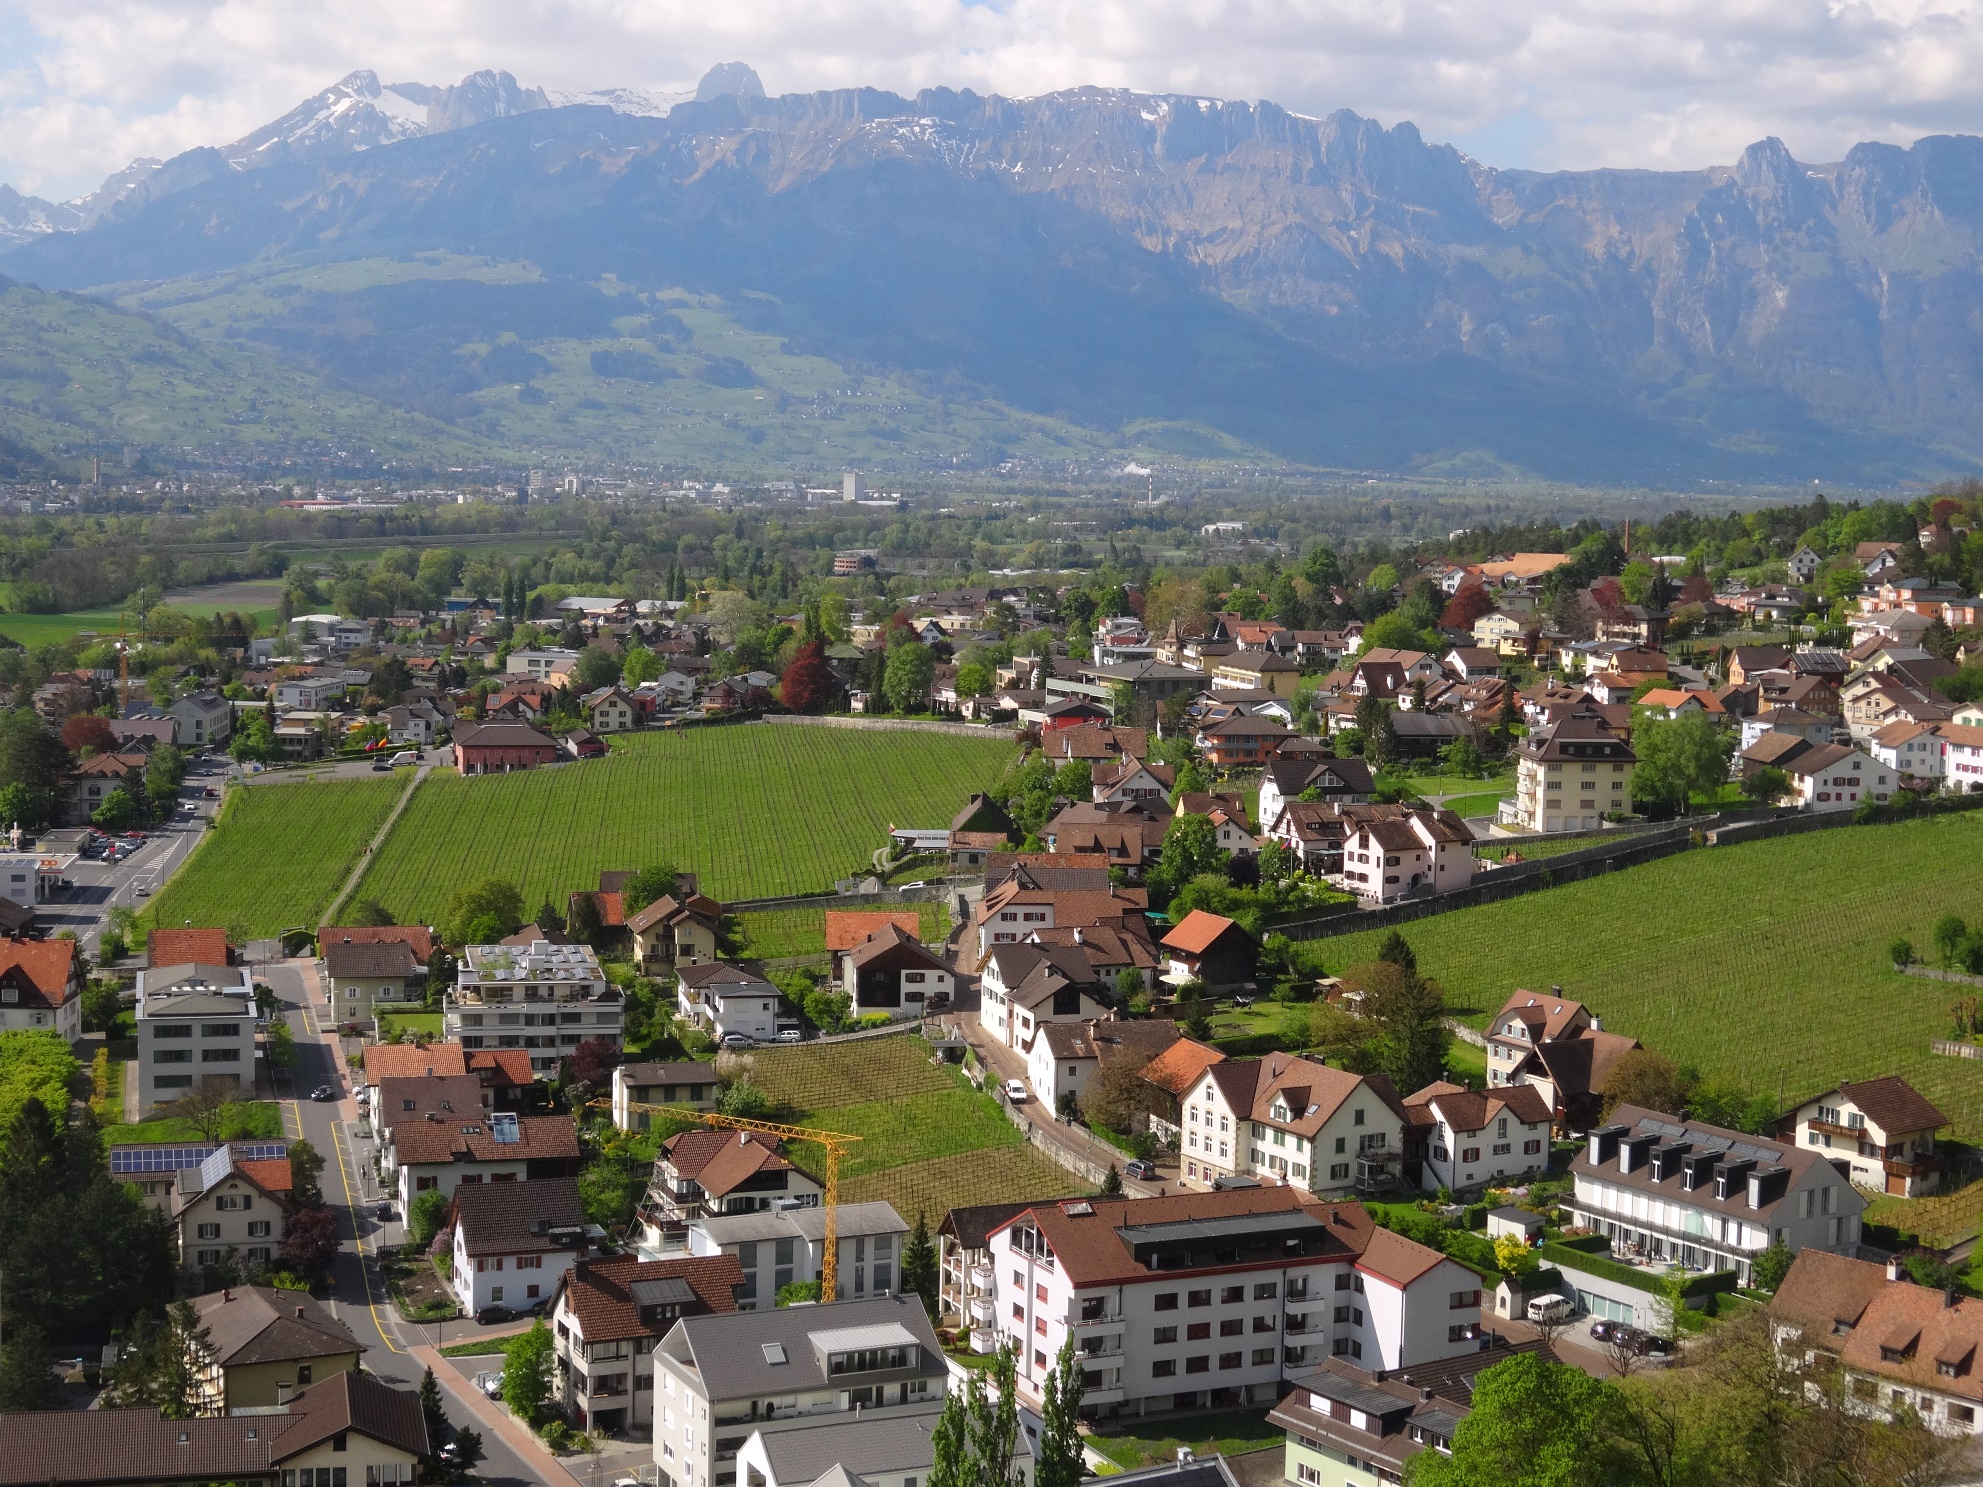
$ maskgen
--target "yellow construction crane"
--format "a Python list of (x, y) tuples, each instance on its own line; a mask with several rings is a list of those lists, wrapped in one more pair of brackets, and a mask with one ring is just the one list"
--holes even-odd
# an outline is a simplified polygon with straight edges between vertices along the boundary
[[(837, 1211), (840, 1158), (847, 1149), (863, 1137), (788, 1124), (734, 1116), (688, 1107), (629, 1102), (627, 1110), (693, 1121), (709, 1126), (770, 1135), (786, 1140), (818, 1143), (825, 1150), (824, 1223), (820, 1301), (833, 1302), (837, 1293)], [(611, 1101), (601, 1100), (593, 1103), (610, 1107)]]

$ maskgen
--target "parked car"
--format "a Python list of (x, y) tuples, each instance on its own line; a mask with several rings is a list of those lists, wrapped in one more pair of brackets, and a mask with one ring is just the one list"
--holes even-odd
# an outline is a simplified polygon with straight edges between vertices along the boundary
[(1572, 1309), (1569, 1301), (1560, 1295), (1537, 1295), (1528, 1301), (1526, 1309), (1527, 1320), (1531, 1323), (1560, 1322), (1569, 1320)]
[(1005, 1082), (1003, 1088), (1009, 1102), (1014, 1104), (1025, 1103), (1029, 1098), (1029, 1092), (1026, 1085), (1021, 1080), (1013, 1079)]
[(1603, 1318), (1592, 1320), (1589, 1330), (1589, 1335), (1594, 1341), (1603, 1342), (1609, 1341), (1625, 1324)]
[(385, 760), (377, 760), (371, 766), (372, 772), (391, 772), (393, 766)]
[(783, 1044), (795, 1044), (801, 1042), (804, 1036), (800, 1029), (783, 1029), (777, 1035), (776, 1041)]
[(757, 1046), (756, 1040), (748, 1035), (733, 1032), (725, 1034), (720, 1041), (722, 1048), (736, 1050), (749, 1049)]
[(502, 1379), (499, 1371), (478, 1372), (474, 1379), (475, 1386), (490, 1400), (500, 1400), (502, 1393)]
[(1123, 1176), (1139, 1180), (1155, 1180), (1158, 1175), (1158, 1168), (1154, 1162), (1146, 1159), (1132, 1159), (1123, 1166)]
[(475, 1313), (475, 1321), (483, 1325), (506, 1323), (515, 1320), (515, 1313), (507, 1306), (499, 1304), (492, 1304), (483, 1307)]

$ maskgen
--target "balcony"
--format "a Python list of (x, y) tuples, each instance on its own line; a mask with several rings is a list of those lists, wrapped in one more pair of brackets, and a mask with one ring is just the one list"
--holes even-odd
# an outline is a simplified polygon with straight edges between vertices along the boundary
[(990, 1263), (971, 1266), (969, 1273), (969, 1280), (972, 1288), (980, 1294), (989, 1295), (994, 1294), (996, 1289), (996, 1277), (994, 1268)]
[(1890, 1158), (1883, 1161), (1885, 1175), (1910, 1179), (1927, 1176), (1942, 1170), (1944, 1165), (1943, 1160), (1936, 1155), (1917, 1155), (1910, 1158)]
[(1091, 1363), (1097, 1360), (1120, 1358), (1123, 1353), (1123, 1343), (1120, 1335), (1105, 1339), (1093, 1339), (1102, 1345), (1094, 1348), (1083, 1347), (1077, 1348), (1076, 1358), (1083, 1363)]
[(989, 1296), (972, 1297), (969, 1306), (969, 1315), (972, 1326), (989, 1328), (996, 1323), (996, 1299)]
[(1120, 1325), (1122, 1318), (1119, 1311), (1113, 1312), (1102, 1311), (1091, 1315), (1083, 1313), (1070, 1320), (1069, 1326), (1077, 1330), (1108, 1325)]

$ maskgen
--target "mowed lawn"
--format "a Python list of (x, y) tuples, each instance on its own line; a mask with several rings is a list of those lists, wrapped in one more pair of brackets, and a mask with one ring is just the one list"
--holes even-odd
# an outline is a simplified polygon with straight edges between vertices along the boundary
[[(1075, 1177), (1028, 1146), (991, 1097), (973, 1089), (957, 1070), (933, 1064), (927, 1043), (912, 1033), (882, 1038), (758, 1051), (752, 1075), (774, 1100), (798, 1114), (801, 1125), (861, 1137), (841, 1161), (843, 1202), (888, 1201), (911, 1223), (922, 1212), (933, 1226), (953, 1206), (1041, 1199), (1088, 1191)], [(816, 1176), (823, 1175), (823, 1148), (799, 1142), (791, 1148), (795, 1161)]]
[(155, 897), (143, 917), (146, 924), (225, 926), (259, 938), (292, 927), (314, 928), (411, 778), (406, 777), (260, 784), (231, 787), (219, 820)]
[[(1694, 851), (1586, 881), (1400, 925), (1423, 971), (1444, 983), (1451, 1003), (1479, 1026), (1519, 987), (1547, 996), (1552, 984), (1599, 1012), (1607, 1029), (1628, 1033), (1681, 1064), (1741, 1082), (1790, 1106), (1840, 1080), (1900, 1073), (1945, 1111), (1963, 1139), (1983, 1138), (1983, 1064), (1933, 1056), (1927, 1045), (1950, 1031), (1949, 1009), (1968, 988), (1894, 972), (1886, 948), (1899, 935), (1925, 950), (1933, 922), (1948, 912), (1983, 921), (1983, 815), (1958, 815), (1892, 826), (1845, 827), (1771, 841)], [(1318, 942), (1327, 969), (1336, 973), (1375, 954), (1382, 931)]]
[(486, 778), (432, 775), (409, 804), (359, 888), (360, 896), (379, 900), (402, 922), (433, 922), (456, 887), (494, 875), (517, 881), (527, 907), (596, 885), (600, 870), (635, 869), (665, 860), (700, 873), (704, 891), (723, 899), (768, 897), (830, 888), (835, 879), (871, 870), (871, 856), (892, 826), (943, 826), (972, 793), (994, 779), (1012, 755), (1012, 745), (1004, 739), (769, 725), (745, 725), (620, 737), (608, 758)]
[[(746, 954), (751, 958), (768, 959), (826, 954), (824, 934), (826, 906), (815, 908), (793, 908), (748, 912), (738, 916)], [(890, 912), (917, 912), (919, 920), (918, 936), (924, 943), (936, 943), (947, 937), (950, 927), (949, 911), (943, 903), (927, 902), (891, 906)]]

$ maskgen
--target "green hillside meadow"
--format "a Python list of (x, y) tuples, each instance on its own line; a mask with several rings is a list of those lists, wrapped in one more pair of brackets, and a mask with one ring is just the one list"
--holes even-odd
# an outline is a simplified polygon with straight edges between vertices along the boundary
[[(1843, 1080), (1901, 1073), (1951, 1117), (1959, 1137), (1983, 1140), (1983, 1063), (1931, 1055), (1929, 1041), (1950, 1035), (1949, 1007), (1972, 988), (1894, 972), (1886, 948), (1902, 934), (1924, 950), (1933, 921), (1948, 912), (1983, 921), (1983, 816), (1963, 814), (1893, 826), (1846, 827), (1776, 840), (1690, 852), (1604, 877), (1401, 925), (1423, 972), (1443, 982), (1450, 1002), (1478, 1027), (1519, 987), (1547, 993), (1552, 984), (1599, 1012), (1607, 1029), (1631, 1034), (1679, 1063), (1737, 1080), (1788, 1105)], [(1331, 972), (1371, 958), (1382, 934), (1373, 932), (1320, 943)]]
[(891, 826), (946, 825), (969, 795), (995, 778), (1013, 753), (1008, 740), (906, 731), (862, 731), (794, 726), (748, 725), (624, 737), (608, 758), (501, 776), (463, 778), (437, 772), (421, 786), (359, 886), (359, 896), (379, 900), (402, 922), (432, 922), (457, 886), (495, 875), (517, 881), (528, 907), (596, 884), (599, 870), (635, 868), (665, 860), (701, 873), (703, 889), (726, 901), (830, 889), (834, 879), (865, 871)]

